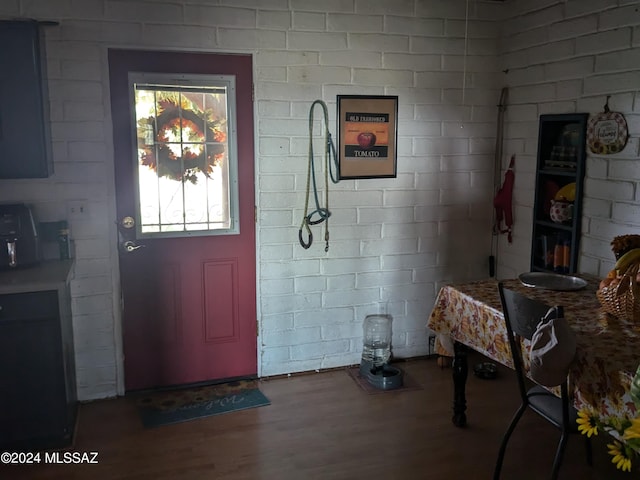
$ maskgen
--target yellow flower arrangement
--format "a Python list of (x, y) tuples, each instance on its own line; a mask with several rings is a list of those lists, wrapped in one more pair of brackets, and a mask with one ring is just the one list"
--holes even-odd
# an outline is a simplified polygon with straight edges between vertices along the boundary
[(621, 441), (615, 440), (607, 444), (608, 452), (612, 457), (611, 461), (615, 464), (617, 468), (623, 471), (630, 472), (633, 463), (640, 451), (640, 418), (631, 419), (614, 417), (600, 418), (596, 412), (588, 408), (578, 411), (578, 431), (589, 438), (598, 435), (599, 431), (615, 434)]
[(640, 439), (640, 418), (636, 418), (631, 421), (631, 425), (625, 430), (624, 437), (625, 440)]
[(630, 472), (631, 470), (632, 459), (627, 447), (619, 442), (615, 441), (611, 444), (607, 444), (609, 454), (612, 455), (612, 463), (614, 463), (619, 470)]
[(577, 418), (578, 428), (579, 432), (585, 435), (589, 438), (593, 435), (597, 435), (598, 431), (598, 416), (592, 412), (586, 409), (585, 409), (578, 412), (578, 420)]
[[(634, 418), (626, 418), (612, 417), (600, 418), (597, 412), (589, 408), (583, 408), (578, 413), (578, 431), (589, 438), (603, 431), (618, 438), (607, 444), (608, 452), (612, 457), (611, 461), (619, 470), (630, 472), (634, 461), (640, 454), (640, 413)], [(634, 403), (638, 412), (640, 412), (640, 367), (638, 367), (630, 388), (630, 396)]]

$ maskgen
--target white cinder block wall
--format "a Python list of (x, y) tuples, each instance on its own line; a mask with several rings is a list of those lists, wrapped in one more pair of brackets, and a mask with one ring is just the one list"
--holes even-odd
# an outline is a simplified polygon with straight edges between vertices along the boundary
[[(256, 54), (258, 78), (256, 96), (258, 109), (259, 243), (260, 276), (259, 301), (262, 328), (260, 360), (262, 375), (310, 370), (359, 363), (362, 346), (362, 322), (367, 314), (385, 311), (393, 315), (393, 354), (403, 358), (427, 353), (425, 323), (440, 281), (485, 276), (490, 243), (492, 156), (495, 128), (496, 80), (496, 38), (495, 3), (475, 2), (470, 13), (465, 103), (462, 99), (464, 60), (465, 2), (406, 1), (290, 2), (293, 12), (270, 12), (268, 28), (286, 31), (286, 49), (263, 49)], [(399, 99), (398, 170), (397, 179), (347, 180), (331, 186), (330, 252), (325, 253), (321, 227), (314, 228), (315, 242), (309, 250), (302, 249), (296, 241), (304, 203), (308, 145), (307, 120), (312, 99), (322, 98), (330, 105), (331, 131), (335, 132), (335, 99), (338, 94), (398, 95)], [(315, 151), (323, 151), (318, 142)]]
[[(85, 400), (122, 394), (121, 342), (110, 107), (106, 54), (109, 47), (252, 53), (254, 57), (255, 82), (258, 296), (260, 329), (258, 358), (261, 376), (359, 363), (364, 315), (385, 310), (394, 316), (394, 353), (401, 358), (427, 353), (425, 322), (440, 283), (486, 277), (491, 238), (490, 229), (496, 109), (502, 77), (498, 72), (497, 41), (504, 4), (481, 0), (471, 1), (467, 25), (464, 0), (203, 0), (147, 1), (11, 0), (0, 2), (0, 17), (58, 21), (59, 26), (46, 27), (55, 175), (43, 180), (0, 181), (0, 202), (25, 201), (33, 206), (41, 222), (66, 218), (69, 201), (81, 200), (88, 208), (84, 215), (68, 217), (76, 247), (76, 266), (72, 289), (79, 398)], [(306, 252), (296, 242), (304, 198), (308, 109), (315, 98), (329, 103), (332, 132), (335, 128), (335, 99), (337, 94), (399, 95), (398, 174), (396, 179), (350, 180), (331, 187), (331, 248), (327, 254), (319, 240)], [(526, 231), (518, 231), (516, 245), (525, 244)], [(468, 57), (464, 58), (466, 28), (469, 34)]]
[(515, 0), (507, 4), (500, 49), (500, 70), (509, 70), (504, 76), (504, 84), (510, 88), (510, 104), (507, 112), (505, 153), (516, 153), (514, 242), (512, 246), (500, 241), (498, 275), (505, 278), (529, 269), (534, 178), (537, 145), (538, 115), (548, 113), (585, 112), (592, 114), (602, 112), (608, 94), (610, 109), (625, 114), (630, 134), (626, 148), (620, 154), (601, 156), (588, 152), (585, 185), (579, 271), (604, 276), (612, 268), (614, 261), (610, 243), (615, 235), (640, 234), (640, 164), (638, 159), (640, 134), (640, 2), (624, 0), (587, 0), (541, 1)]

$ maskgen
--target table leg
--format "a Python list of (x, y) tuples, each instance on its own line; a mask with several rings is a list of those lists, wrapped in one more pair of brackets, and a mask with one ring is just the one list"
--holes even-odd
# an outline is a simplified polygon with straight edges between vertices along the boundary
[(468, 371), (467, 352), (468, 350), (466, 346), (456, 341), (454, 344), (454, 351), (455, 355), (453, 360), (452, 369), (453, 373), (454, 393), (453, 416), (452, 421), (456, 427), (466, 427), (466, 397), (465, 390)]

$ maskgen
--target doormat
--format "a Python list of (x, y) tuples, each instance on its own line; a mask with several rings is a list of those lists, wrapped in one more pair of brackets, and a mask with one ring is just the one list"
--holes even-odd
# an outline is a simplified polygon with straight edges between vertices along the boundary
[(414, 380), (407, 372), (403, 370), (403, 385), (395, 389), (387, 390), (377, 388), (369, 383), (365, 378), (361, 376), (359, 371), (360, 367), (358, 366), (353, 366), (346, 370), (348, 374), (361, 388), (365, 393), (373, 395), (374, 394), (390, 393), (403, 391), (420, 390), (424, 388)]
[(137, 404), (143, 425), (149, 428), (189, 421), (199, 418), (222, 414), (240, 410), (269, 405), (271, 401), (257, 388), (257, 382), (253, 380), (243, 380), (222, 384), (180, 389), (163, 392), (153, 392), (137, 400)]

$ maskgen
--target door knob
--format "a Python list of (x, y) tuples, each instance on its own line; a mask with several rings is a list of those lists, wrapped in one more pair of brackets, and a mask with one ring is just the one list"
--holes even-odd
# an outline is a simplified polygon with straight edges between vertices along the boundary
[(127, 241), (122, 244), (123, 248), (126, 252), (130, 253), (140, 248), (142, 248), (146, 246), (142, 244), (136, 244), (135, 242), (131, 241)]

